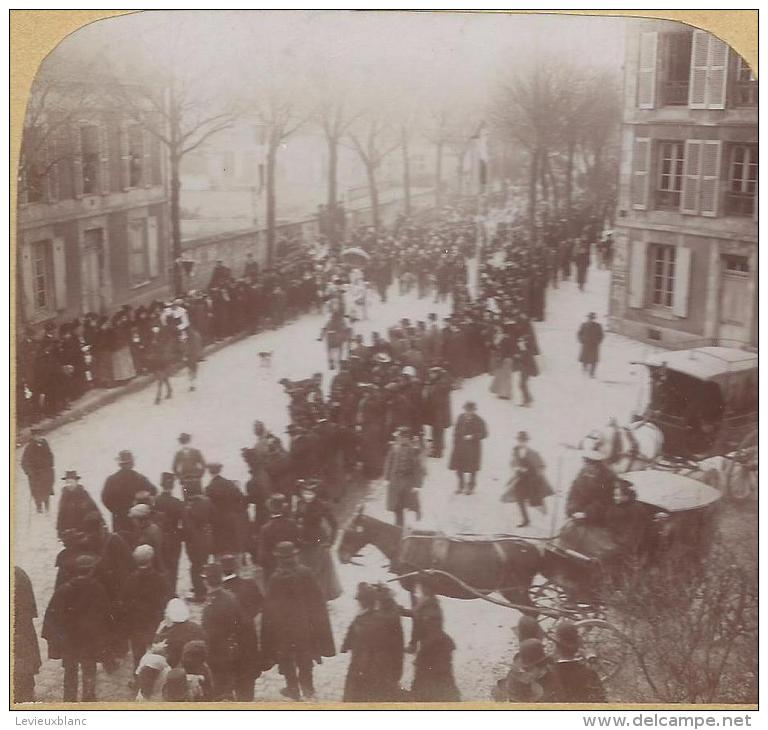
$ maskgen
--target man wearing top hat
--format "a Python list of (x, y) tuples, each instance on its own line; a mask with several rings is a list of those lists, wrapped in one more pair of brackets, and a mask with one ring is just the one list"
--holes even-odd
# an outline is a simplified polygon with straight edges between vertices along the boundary
[(112, 514), (113, 531), (117, 532), (122, 529), (130, 529), (131, 525), (128, 519), (128, 512), (134, 504), (136, 492), (146, 491), (153, 495), (157, 494), (157, 489), (146, 477), (134, 470), (134, 458), (130, 451), (124, 450), (119, 452), (117, 459), (119, 466), (118, 471), (109, 476), (105, 481), (101, 496), (103, 504)]
[(47, 441), (42, 435), (42, 431), (38, 428), (31, 428), (32, 437), (23, 452), (21, 466), (28, 479), (30, 491), (38, 513), (48, 512), (50, 496), (54, 494), (53, 487), (55, 477), (54, 472), (54, 456)]
[(424, 387), (422, 403), (423, 413), (423, 424), (431, 427), (431, 440), (432, 444), (430, 456), (434, 458), (441, 458), (444, 447), (444, 432), (451, 424), (451, 409), (450, 398), (451, 386), (449, 377), (443, 368), (435, 366), (428, 371), (427, 381)]
[(581, 642), (576, 625), (568, 619), (562, 619), (556, 624), (554, 633), (555, 655), (551, 665), (551, 670), (556, 681), (556, 696), (553, 701), (561, 703), (601, 703), (606, 701), (605, 690), (597, 673), (580, 654)]
[(80, 477), (75, 470), (67, 470), (63, 478), (64, 485), (59, 503), (57, 518), (57, 535), (61, 538), (65, 530), (73, 530), (82, 531), (85, 516), (92, 512), (98, 513), (98, 508), (90, 495), (80, 483)]

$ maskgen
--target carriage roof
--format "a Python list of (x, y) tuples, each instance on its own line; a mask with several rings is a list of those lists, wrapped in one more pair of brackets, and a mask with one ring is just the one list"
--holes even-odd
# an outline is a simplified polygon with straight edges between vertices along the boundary
[(718, 501), (721, 495), (717, 489), (695, 479), (671, 472), (652, 469), (624, 473), (621, 477), (631, 482), (636, 493), (638, 501), (654, 506), (669, 512), (682, 512), (697, 509), (711, 505)]
[(758, 369), (758, 358), (757, 354), (734, 348), (710, 346), (674, 351), (662, 351), (648, 356), (643, 363), (649, 367), (660, 367), (665, 365), (669, 369), (702, 380), (724, 381), (731, 374)]

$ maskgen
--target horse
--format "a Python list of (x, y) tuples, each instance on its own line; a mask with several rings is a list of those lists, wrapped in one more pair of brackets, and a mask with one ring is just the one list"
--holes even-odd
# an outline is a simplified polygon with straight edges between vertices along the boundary
[(611, 418), (605, 428), (592, 430), (576, 447), (583, 449), (590, 440), (606, 458), (606, 462), (617, 475), (638, 469), (642, 469), (654, 463), (662, 455), (663, 434), (657, 426), (647, 421), (636, 418), (628, 425), (620, 426), (615, 418)]
[(529, 594), (534, 577), (541, 572), (545, 552), (534, 544), (510, 535), (476, 536), (450, 536), (434, 531), (408, 531), (364, 514), (361, 507), (343, 532), (338, 548), (338, 557), (342, 564), (354, 563), (354, 559), (363, 547), (370, 544), (378, 548), (390, 561), (390, 571), (400, 576), (403, 587), (412, 592), (416, 582), (427, 581), (436, 594), (459, 599), (475, 599), (495, 592), (501, 594), (509, 603), (532, 606)]

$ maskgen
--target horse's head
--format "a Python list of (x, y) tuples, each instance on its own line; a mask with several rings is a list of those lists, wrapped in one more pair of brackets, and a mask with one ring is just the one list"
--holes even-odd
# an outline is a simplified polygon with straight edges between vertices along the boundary
[(338, 548), (338, 555), (340, 562), (346, 564), (350, 563), (355, 564), (353, 559), (358, 556), (359, 552), (363, 547), (371, 542), (369, 531), (368, 519), (363, 513), (363, 507), (361, 506), (344, 530)]

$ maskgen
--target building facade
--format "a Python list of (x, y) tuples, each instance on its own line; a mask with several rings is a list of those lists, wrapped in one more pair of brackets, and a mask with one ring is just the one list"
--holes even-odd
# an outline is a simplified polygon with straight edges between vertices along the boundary
[(33, 89), (23, 134), (18, 193), (17, 251), (20, 321), (29, 326), (80, 316), (88, 312), (107, 315), (123, 304), (136, 304), (162, 295), (168, 289), (168, 209), (164, 155), (159, 140), (99, 100), (98, 90), (47, 82)]
[(750, 348), (757, 345), (757, 253), (758, 169), (757, 80), (742, 58), (717, 37), (683, 24), (663, 21), (633, 21), (626, 43), (624, 98), (618, 212), (609, 310), (611, 329), (630, 337), (666, 347), (683, 347), (703, 343)]

